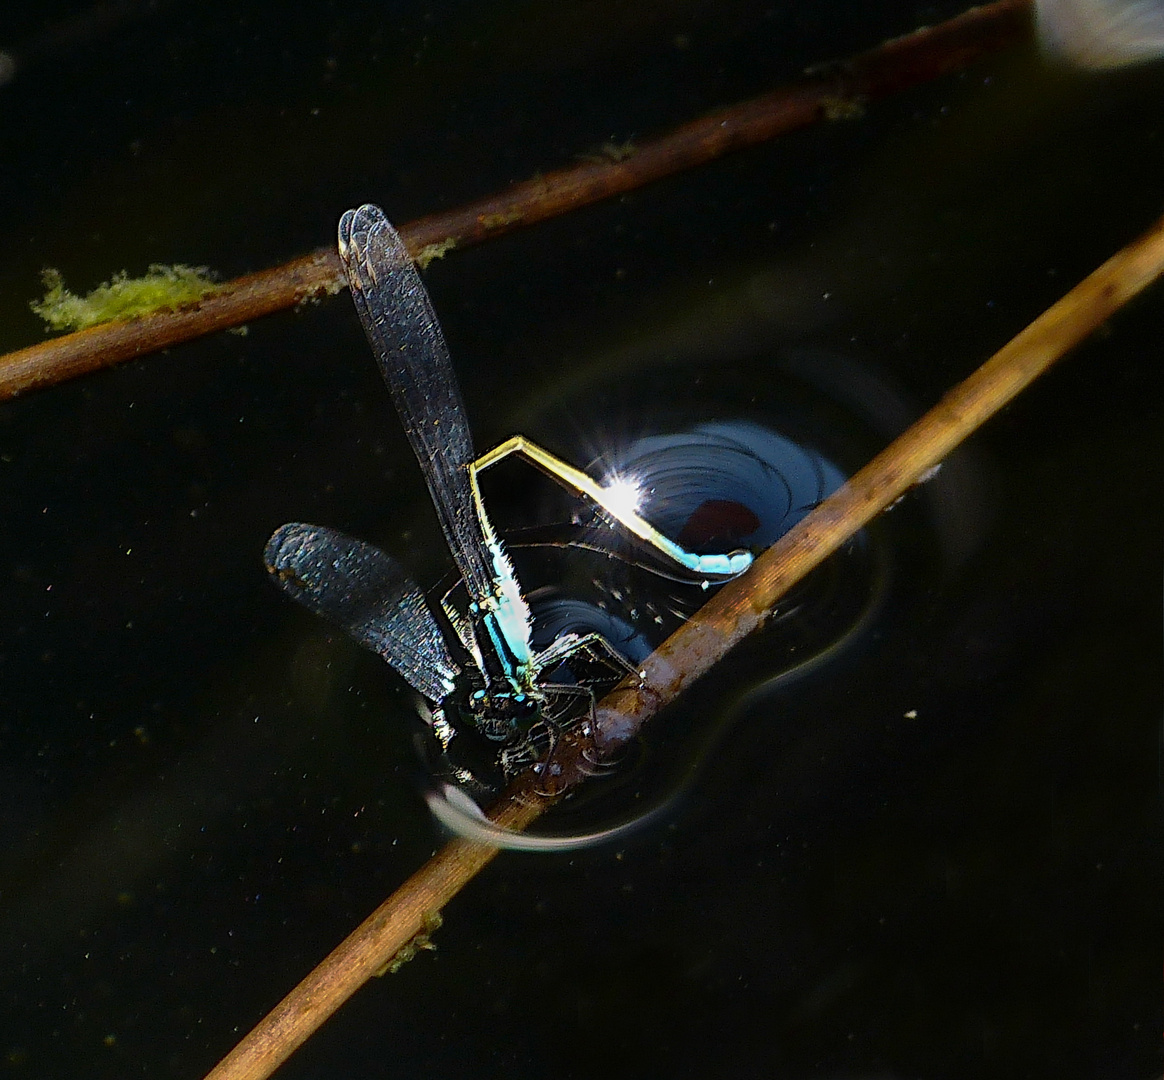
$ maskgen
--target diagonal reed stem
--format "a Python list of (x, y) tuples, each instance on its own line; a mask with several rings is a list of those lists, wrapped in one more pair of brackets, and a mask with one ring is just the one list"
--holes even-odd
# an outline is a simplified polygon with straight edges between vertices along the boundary
[[(762, 625), (783, 594), (938, 464), (950, 451), (1164, 271), (1164, 217), (1071, 290), (939, 402), (836, 492), (766, 551), (745, 576), (727, 585), (641, 665), (642, 680), (622, 683), (598, 705), (599, 730), (594, 744), (579, 740), (554, 758), (565, 766), (559, 795), (585, 774), (583, 753), (610, 750), (631, 737), (647, 719), (710, 669), (734, 644)], [(497, 854), (497, 849), (459, 839), (448, 843), (379, 907), (313, 971), (208, 1074), (207, 1080), (260, 1080), (268, 1076), (375, 972), (425, 926), (425, 915), (439, 910)], [(535, 792), (535, 779), (521, 777), (490, 811), (494, 822), (522, 830), (555, 800)]]
[[(815, 68), (796, 83), (715, 112), (640, 145), (621, 161), (585, 162), (529, 180), (456, 209), (420, 219), (399, 229), (409, 249), (423, 261), (448, 247), (474, 244), (644, 185), (827, 118), (859, 115), (863, 104), (966, 67), (978, 59), (1030, 35), (1030, 0), (996, 0), (932, 27), (925, 27), (851, 58)], [(341, 290), (347, 285), (334, 248), (303, 255), (283, 265), (230, 281), (200, 301), (126, 321), (97, 325), (0, 356), (0, 401), (105, 368)]]

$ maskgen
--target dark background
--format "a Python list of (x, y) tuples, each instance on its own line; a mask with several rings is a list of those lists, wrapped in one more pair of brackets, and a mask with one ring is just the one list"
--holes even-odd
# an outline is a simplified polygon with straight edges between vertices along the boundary
[[(650, 733), (657, 749), (710, 729), (700, 773), (663, 818), (623, 844), (557, 857), (504, 854), (447, 909), (436, 951), (362, 990), (280, 1076), (1154, 1077), (1160, 1075), (1161, 295), (1156, 286), (986, 428), (923, 493), (911, 495), (874, 532), (883, 567), (877, 610), (820, 663), (773, 682), (788, 647), (779, 625), (724, 666)], [(441, 841), (415, 791), (400, 681), (270, 588), (259, 560), (267, 535), (285, 520), (317, 520), (385, 544), (428, 583), (448, 567), (433, 513), (345, 296), (0, 406), (0, 1076), (198, 1077)], [(482, 447), (521, 430), (582, 463), (608, 442), (676, 419), (788, 413), (849, 470), (1164, 210), (1164, 65), (1094, 76), (1053, 70), (1025, 47), (894, 100), (436, 263), (426, 272)], [(42, 338), (29, 304), (48, 265), (78, 290), (158, 261), (206, 264), (231, 277), (331, 243), (341, 210), (371, 199), (402, 223), (776, 86), (802, 70), (955, 13), (961, 5), (707, 2), (195, 4), (8, 4), (0, 42), (21, 64), (0, 93), (0, 350)], [(788, 405), (789, 370), (816, 389)]]

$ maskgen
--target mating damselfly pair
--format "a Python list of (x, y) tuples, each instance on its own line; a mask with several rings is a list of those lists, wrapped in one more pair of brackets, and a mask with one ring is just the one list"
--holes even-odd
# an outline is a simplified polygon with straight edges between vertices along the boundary
[[(627, 655), (602, 632), (565, 630), (535, 649), (530, 608), (503, 542), (492, 524), (481, 494), (480, 473), (510, 455), (521, 456), (575, 495), (590, 501), (609, 525), (624, 530), (689, 579), (718, 583), (744, 571), (753, 558), (747, 549), (700, 554), (663, 532), (638, 512), (638, 493), (628, 476), (615, 474), (600, 481), (519, 435), (480, 457), (475, 455), (466, 411), (441, 329), (424, 286), (401, 238), (378, 207), (366, 205), (342, 215), (338, 244), (357, 312), (422, 471), (459, 576), (464, 602), (454, 602), (452, 590), (431, 607), (424, 593), (393, 557), (371, 545), (324, 526), (292, 523), (278, 529), (267, 545), (264, 561), (283, 590), (384, 658), (430, 705), (432, 726), (445, 748), (466, 729), (493, 746), (501, 774), (508, 776), (551, 752), (562, 727), (592, 712), (595, 680), (576, 675), (579, 670), (602, 670), (607, 686), (633, 669)], [(735, 437), (711, 430), (704, 438), (720, 448)]]

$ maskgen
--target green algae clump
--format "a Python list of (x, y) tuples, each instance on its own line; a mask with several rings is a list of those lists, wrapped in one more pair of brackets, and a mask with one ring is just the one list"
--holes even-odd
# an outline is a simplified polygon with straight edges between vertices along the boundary
[(183, 265), (152, 264), (145, 275), (131, 279), (125, 271), (114, 274), (112, 280), (102, 284), (84, 296), (78, 296), (65, 288), (59, 270), (47, 267), (41, 274), (46, 291), (44, 299), (30, 302), (31, 309), (47, 323), (50, 330), (79, 330), (101, 323), (127, 320), (163, 309), (171, 309), (197, 301), (221, 288), (211, 277), (208, 268)]
[(384, 964), (372, 974), (376, 977), (381, 977), (386, 974), (395, 974), (407, 963), (413, 959), (422, 951), (436, 951), (437, 946), (431, 941), (431, 935), (443, 925), (443, 917), (440, 911), (425, 912), (422, 918), (422, 928), (407, 942)]

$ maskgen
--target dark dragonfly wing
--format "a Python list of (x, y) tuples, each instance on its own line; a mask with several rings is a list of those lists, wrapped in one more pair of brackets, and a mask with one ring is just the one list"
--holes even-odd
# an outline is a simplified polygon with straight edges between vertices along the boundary
[(440, 702), (451, 690), (459, 669), (450, 656), (442, 633), (420, 590), (396, 561), (379, 549), (330, 528), (292, 522), (279, 528), (269, 540), (264, 553), (264, 563), (282, 589), (298, 602), (342, 628), (359, 643), (381, 655), (410, 685), (431, 701)]
[(449, 548), (472, 600), (479, 601), (493, 594), (493, 571), (483, 529), (473, 503), (468, 468), (474, 457), (467, 415), (440, 325), (414, 263), (397, 232), (378, 207), (368, 204), (344, 213), (339, 224), (338, 249), (347, 273), (356, 309), (426, 480)]

